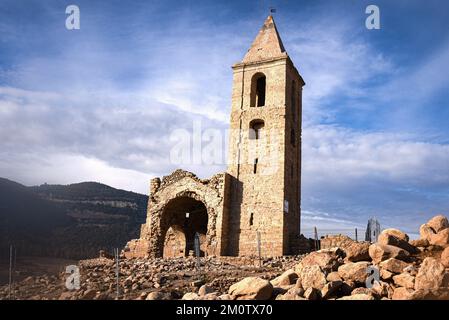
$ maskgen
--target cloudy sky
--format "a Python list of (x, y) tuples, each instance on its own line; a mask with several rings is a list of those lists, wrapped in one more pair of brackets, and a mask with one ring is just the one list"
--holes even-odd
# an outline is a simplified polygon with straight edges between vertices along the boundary
[[(437, 213), (449, 214), (449, 24), (447, 17), (449, 3), (443, 0), (337, 1), (304, 0), (290, 1), (124, 1), (1, 0), (0, 8), (0, 175), (27, 185), (97, 181), (119, 188), (147, 194), (149, 178), (164, 175), (179, 166), (205, 177), (225, 169), (224, 161), (217, 163), (175, 164), (170, 161), (170, 151), (174, 146), (173, 132), (182, 129), (191, 131), (196, 122), (204, 129), (214, 128), (224, 132), (228, 127), (232, 78), (231, 65), (241, 60), (267, 15), (269, 6), (276, 6), (275, 20), (287, 51), (305, 80), (304, 94), (302, 207), (303, 230), (306, 234), (316, 225), (319, 230), (364, 228), (369, 217), (376, 216), (383, 227), (399, 227), (412, 234), (416, 233), (419, 225)], [(81, 29), (69, 31), (65, 27), (65, 8), (72, 3), (78, 5), (81, 12)], [(366, 8), (371, 3), (380, 7), (381, 30), (369, 30), (365, 28)], [(211, 142), (218, 148), (226, 148), (224, 139)]]

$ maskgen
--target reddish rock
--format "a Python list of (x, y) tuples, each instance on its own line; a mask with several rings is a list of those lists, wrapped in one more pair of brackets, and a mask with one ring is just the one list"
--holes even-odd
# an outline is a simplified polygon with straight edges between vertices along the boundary
[(380, 263), (379, 266), (384, 269), (393, 273), (399, 274), (397, 273), (402, 273), (404, 268), (408, 267), (409, 264), (406, 263), (400, 260), (394, 258), (390, 258)]
[(419, 230), (420, 234), (420, 238), (423, 239), (428, 240), (430, 243), (431, 236), (435, 234), (436, 233), (435, 230), (431, 228), (428, 224), (425, 224), (421, 225)]
[(428, 221), (427, 224), (429, 226), (437, 233), (445, 229), (449, 228), (449, 222), (447, 218), (445, 216), (441, 215), (437, 215)]
[(338, 268), (338, 273), (342, 279), (343, 278), (346, 281), (352, 281), (356, 283), (365, 283), (367, 276), (368, 276), (367, 269), (371, 264), (368, 262), (357, 262), (353, 263), (351, 262), (343, 265)]
[(424, 259), (419, 270), (415, 280), (415, 290), (431, 290), (441, 288), (449, 287), (449, 272), (446, 272), (445, 268), (437, 259), (430, 257)]
[(321, 250), (319, 251), (313, 252), (305, 256), (298, 265), (295, 266), (294, 271), (300, 274), (303, 267), (318, 266), (325, 272), (331, 272), (336, 270), (340, 264), (339, 261), (339, 255), (337, 251), (327, 250)]
[(320, 290), (319, 290), (315, 288), (310, 287), (305, 291), (304, 296), (307, 300), (318, 300), (321, 298), (321, 294)]
[(370, 260), (369, 252), (368, 252), (370, 244), (367, 242), (354, 242), (344, 249), (345, 255), (345, 261), (357, 262), (360, 261), (366, 261)]
[(378, 244), (376, 243), (377, 244), (372, 244), (369, 248), (369, 254), (375, 264), (377, 264), (387, 259), (392, 258), (403, 260), (408, 258), (409, 254), (407, 251), (398, 247), (387, 245)]
[(298, 280), (300, 280), (301, 284), (304, 289), (313, 288), (320, 290), (324, 287), (327, 281), (326, 280), (326, 276), (322, 269), (317, 265), (313, 265), (311, 266), (303, 267), (299, 275)]
[(393, 280), (396, 286), (404, 287), (410, 289), (414, 289), (415, 285), (415, 277), (406, 272), (393, 276)]
[(438, 234), (431, 235), (430, 240), (430, 244), (437, 246), (444, 247), (448, 247), (449, 245), (449, 228), (447, 229), (445, 229), (437, 233)]
[(409, 252), (410, 253), (414, 253), (417, 251), (416, 247), (415, 247), (409, 243), (409, 239), (408, 235), (404, 233), (397, 229), (384, 229), (380, 234), (378, 238), (378, 244), (383, 245), (389, 245), (398, 247), (403, 249)]
[(393, 294), (392, 296), (392, 300), (412, 300), (413, 298), (414, 291), (415, 290), (404, 287), (399, 287), (395, 289)]
[(321, 291), (321, 297), (324, 299), (326, 299), (335, 295), (338, 291), (342, 285), (344, 283), (341, 281), (331, 281), (326, 284)]
[(288, 270), (283, 273), (283, 274), (276, 278), (270, 281), (273, 286), (283, 286), (290, 285), (295, 283), (298, 277), (298, 274), (291, 269)]
[(447, 247), (442, 253), (440, 259), (441, 264), (446, 268), (449, 268), (449, 247)]
[(418, 239), (416, 240), (410, 240), (409, 242), (412, 246), (419, 247), (425, 247), (429, 246), (429, 241), (426, 239)]
[(269, 281), (256, 277), (248, 277), (232, 285), (229, 289), (229, 294), (236, 297), (237, 300), (268, 300), (271, 296), (273, 291), (273, 287)]

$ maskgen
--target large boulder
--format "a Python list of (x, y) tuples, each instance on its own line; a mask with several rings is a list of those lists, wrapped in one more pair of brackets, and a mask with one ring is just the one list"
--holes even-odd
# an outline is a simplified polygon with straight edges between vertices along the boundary
[(392, 236), (400, 240), (408, 242), (409, 240), (409, 238), (407, 234), (397, 229), (393, 228), (387, 228), (389, 229), (385, 229), (379, 234), (379, 238), (384, 237), (382, 236), (388, 235)]
[(436, 259), (431, 257), (426, 257), (422, 263), (415, 280), (415, 290), (430, 290), (442, 288), (449, 288), (449, 272), (446, 271), (444, 266)]
[(399, 287), (395, 289), (392, 296), (392, 300), (412, 300), (413, 298), (414, 290), (409, 288), (403, 287)]
[(449, 288), (441, 288), (437, 289), (431, 289), (423, 290), (425, 289), (417, 290), (413, 293), (412, 298), (414, 300), (449, 300)]
[(425, 247), (429, 246), (429, 241), (426, 239), (416, 239), (414, 240), (410, 240), (409, 242), (412, 246), (419, 247)]
[(198, 294), (193, 292), (189, 292), (185, 294), (184, 294), (182, 298), (182, 300), (198, 300), (199, 298)]
[(449, 228), (447, 228), (435, 234), (431, 235), (430, 240), (430, 244), (433, 245), (443, 247), (448, 247), (449, 245)]
[(307, 267), (313, 266), (315, 265), (320, 267), (323, 271), (327, 272), (331, 272), (336, 270), (340, 264), (339, 260), (340, 260), (339, 250), (333, 250), (327, 249), (329, 250), (322, 250), (311, 253), (307, 255), (295, 266), (294, 271), (300, 273), (302, 268)]
[(366, 262), (360, 261), (362, 262), (358, 262), (352, 263), (354, 262), (347, 263), (343, 265), (338, 268), (338, 273), (343, 280), (347, 281), (351, 281), (357, 283), (362, 283), (364, 284), (368, 275), (367, 270), (368, 266), (372, 265), (368, 262)]
[(300, 273), (298, 279), (304, 289), (313, 288), (320, 290), (325, 286), (326, 282), (326, 275), (319, 265), (312, 265), (308, 266), (302, 268)]
[(267, 300), (271, 297), (273, 290), (272, 284), (268, 281), (258, 277), (248, 277), (232, 285), (229, 289), (229, 294), (233, 296), (238, 300)]
[(376, 243), (369, 246), (369, 254), (372, 259), (372, 261), (376, 264), (380, 263), (380, 262), (390, 258), (394, 258), (402, 260), (407, 259), (409, 255), (409, 252), (401, 248), (395, 246), (389, 245), (384, 245)]
[(404, 287), (408, 289), (414, 289), (415, 285), (415, 277), (406, 272), (405, 272), (398, 275), (393, 276), (393, 280), (396, 286), (403, 287)]
[(437, 215), (429, 220), (427, 223), (428, 227), (429, 226), (437, 233), (445, 229), (449, 228), (449, 222), (447, 218), (445, 216), (441, 215)]
[(321, 291), (321, 297), (324, 299), (326, 299), (335, 295), (339, 290), (343, 283), (342, 281), (331, 281), (326, 284)]
[(370, 260), (369, 252), (368, 252), (370, 244), (367, 242), (352, 242), (348, 247), (344, 248), (345, 256), (345, 261), (356, 262), (361, 261), (365, 261)]
[(440, 259), (441, 264), (446, 268), (449, 268), (449, 247), (447, 247), (442, 253)]
[(403, 249), (409, 252), (410, 253), (414, 253), (417, 251), (415, 247), (409, 243), (409, 239), (408, 235), (397, 229), (389, 228), (391, 229), (386, 229), (381, 232), (378, 238), (378, 244), (383, 245), (389, 245), (398, 247)]
[(397, 273), (402, 273), (404, 268), (408, 267), (409, 263), (408, 265), (406, 262), (393, 258), (391, 258), (381, 262), (379, 265), (382, 268), (393, 273), (399, 274)]
[(146, 300), (170, 300), (171, 298), (171, 294), (169, 293), (157, 291), (152, 291), (154, 292), (150, 292), (146, 297)]
[(430, 242), (431, 236), (435, 234), (436, 233), (434, 229), (432, 229), (428, 224), (425, 224), (421, 225), (419, 230), (420, 234), (420, 238), (423, 239), (424, 239)]
[(318, 300), (321, 298), (321, 294), (320, 290), (319, 290), (315, 288), (309, 287), (304, 293), (304, 298), (306, 298), (308, 300)]
[(283, 274), (276, 278), (270, 281), (271, 283), (274, 287), (287, 286), (295, 283), (298, 277), (298, 275), (294, 270), (290, 269), (286, 271)]

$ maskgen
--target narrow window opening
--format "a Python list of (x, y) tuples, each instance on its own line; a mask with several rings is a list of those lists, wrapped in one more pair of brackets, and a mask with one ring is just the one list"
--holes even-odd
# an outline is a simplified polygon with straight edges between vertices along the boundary
[(257, 173), (257, 169), (258, 159), (257, 157), (254, 161), (254, 165), (253, 172), (255, 175)]
[(261, 107), (265, 105), (265, 100), (266, 84), (266, 80), (265, 76), (261, 76), (263, 77), (258, 78), (257, 82), (256, 97), (257, 103), (257, 107)]
[(250, 106), (253, 107), (262, 107), (265, 105), (266, 101), (266, 78), (264, 74), (260, 73), (256, 73), (252, 78), (251, 83), (251, 97)]
[(253, 218), (253, 213), (251, 213), (250, 216), (249, 222), (250, 226), (253, 226), (253, 220), (254, 216)]
[(249, 138), (251, 139), (255, 139), (257, 140), (261, 138), (262, 134), (262, 130), (264, 126), (264, 122), (261, 120), (254, 120), (250, 122)]

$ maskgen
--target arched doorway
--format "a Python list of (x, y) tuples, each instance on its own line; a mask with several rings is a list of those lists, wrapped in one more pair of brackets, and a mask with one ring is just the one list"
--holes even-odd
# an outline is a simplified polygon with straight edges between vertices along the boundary
[(194, 252), (194, 244), (195, 234), (198, 233), (200, 237), (200, 255), (203, 256), (205, 252), (205, 245), (207, 230), (208, 218), (207, 209), (203, 202), (187, 196), (182, 196), (169, 201), (164, 210), (161, 217), (161, 229), (164, 241), (162, 251), (164, 257), (188, 256), (190, 252)]

